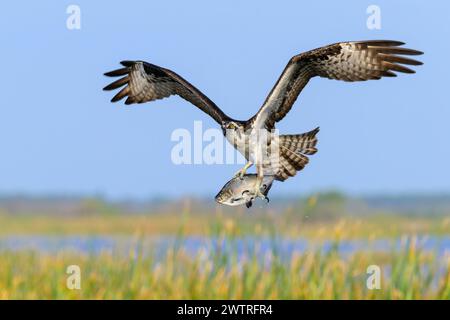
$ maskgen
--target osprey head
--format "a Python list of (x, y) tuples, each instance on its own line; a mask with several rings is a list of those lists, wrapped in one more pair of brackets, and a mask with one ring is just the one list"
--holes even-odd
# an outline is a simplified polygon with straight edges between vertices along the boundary
[(222, 121), (222, 125), (221, 125), (224, 135), (226, 135), (226, 133), (228, 130), (233, 131), (239, 132), (239, 133), (244, 131), (244, 125), (241, 123), (237, 121), (233, 120), (225, 120), (227, 121)]

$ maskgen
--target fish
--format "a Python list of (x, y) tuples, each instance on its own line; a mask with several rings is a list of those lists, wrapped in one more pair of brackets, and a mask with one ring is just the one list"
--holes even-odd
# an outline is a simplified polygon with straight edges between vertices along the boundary
[[(225, 205), (232, 206), (236, 206), (245, 204), (247, 208), (250, 208), (256, 196), (254, 189), (255, 183), (256, 185), (257, 175), (255, 174), (246, 174), (242, 177), (234, 177), (226, 183), (215, 197), (216, 202)], [(266, 175), (268, 176), (264, 176), (263, 181), (261, 187), (261, 193), (265, 196), (267, 201), (269, 202), (267, 195), (271, 187), (275, 177), (271, 175)]]

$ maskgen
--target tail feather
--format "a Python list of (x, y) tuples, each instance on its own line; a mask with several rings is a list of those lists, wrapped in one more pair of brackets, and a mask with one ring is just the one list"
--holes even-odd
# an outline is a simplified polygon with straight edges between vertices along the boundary
[(307, 156), (297, 153), (296, 153), (291, 150), (281, 146), (280, 155), (279, 165), (279, 169), (276, 175), (277, 180), (283, 181), (290, 177), (295, 176), (297, 172), (301, 170), (308, 164), (309, 160)]
[(276, 179), (283, 181), (290, 177), (295, 176), (297, 172), (303, 169), (308, 164), (309, 158), (305, 155), (314, 155), (317, 151), (316, 145), (318, 141), (316, 135), (319, 131), (319, 127), (306, 133), (295, 135), (283, 135), (279, 136), (280, 153), (279, 156), (278, 171), (276, 174)]
[(280, 145), (286, 148), (295, 152), (295, 153), (299, 153), (309, 155), (313, 155), (318, 151), (315, 147), (318, 141), (316, 136), (320, 129), (319, 126), (313, 130), (302, 134), (292, 135), (280, 135), (279, 140)]
[(281, 149), (281, 156), (284, 158), (294, 167), (296, 171), (298, 171), (304, 168), (309, 161), (308, 157), (304, 155), (297, 153), (293, 152), (293, 151), (282, 146)]

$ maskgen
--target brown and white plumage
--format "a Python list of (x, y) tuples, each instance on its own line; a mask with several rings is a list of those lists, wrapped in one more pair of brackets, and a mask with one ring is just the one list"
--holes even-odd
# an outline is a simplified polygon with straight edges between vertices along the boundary
[(123, 77), (105, 87), (104, 90), (113, 90), (125, 86), (112, 98), (111, 102), (115, 102), (127, 97), (125, 104), (141, 103), (148, 102), (168, 97), (172, 95), (178, 95), (194, 105), (212, 117), (219, 124), (229, 119), (217, 105), (191, 84), (173, 71), (142, 61), (122, 61), (121, 64), (125, 67), (120, 69), (105, 73), (105, 75), (110, 77), (123, 76)]
[(414, 73), (415, 71), (403, 65), (421, 65), (422, 63), (404, 56), (423, 54), (422, 52), (401, 47), (404, 42), (385, 40), (374, 40), (372, 41), (346, 42), (337, 43), (302, 53), (291, 58), (275, 85), (269, 94), (260, 110), (254, 116), (252, 120), (269, 129), (273, 128), (275, 123), (283, 119), (292, 107), (298, 96), (310, 79), (317, 76), (326, 78), (351, 82), (357, 81), (376, 80), (386, 77), (396, 77), (394, 72), (409, 73)]
[[(422, 54), (422, 52), (401, 47), (404, 43), (398, 41), (382, 40), (373, 41), (345, 42), (337, 43), (309, 51), (292, 57), (269, 94), (261, 108), (249, 121), (251, 127), (271, 130), (275, 128), (275, 123), (283, 119), (291, 109), (301, 91), (312, 78), (317, 76), (326, 78), (351, 82), (357, 81), (376, 80), (386, 77), (396, 77), (394, 71), (405, 73), (415, 73), (403, 65), (419, 65), (423, 63), (404, 56)], [(280, 141), (279, 153), (276, 160), (272, 155), (267, 155), (273, 166), (272, 170), (268, 168), (267, 161), (263, 168), (267, 171), (275, 171), (277, 180), (284, 180), (294, 175), (308, 163), (308, 158), (300, 152), (294, 152), (285, 145), (286, 141)], [(306, 134), (312, 134), (315, 138), (315, 131)]]
[[(127, 97), (125, 104), (141, 103), (164, 98), (173, 95), (178, 95), (191, 103), (209, 115), (221, 126), (226, 137), (249, 161), (243, 171), (255, 162), (256, 150), (261, 147), (250, 138), (261, 130), (272, 131), (275, 127), (275, 123), (283, 119), (291, 109), (298, 96), (310, 79), (316, 76), (350, 82), (356, 81), (377, 80), (383, 77), (396, 77), (396, 72), (405, 73), (415, 73), (407, 65), (417, 66), (423, 64), (407, 56), (419, 55), (423, 52), (402, 48), (403, 42), (387, 40), (375, 40), (371, 41), (342, 42), (315, 49), (292, 57), (260, 109), (253, 117), (246, 121), (233, 120), (229, 117), (206, 96), (183, 78), (172, 71), (143, 61), (122, 61), (123, 68), (104, 74), (108, 76), (124, 76), (103, 89), (111, 90), (123, 87), (110, 101), (115, 102)], [(315, 153), (316, 136), (318, 129), (302, 135), (280, 136), (278, 155), (266, 154), (257, 166), (258, 177), (262, 177), (268, 172), (281, 181), (293, 176), (308, 163), (308, 155)]]
[(314, 155), (317, 151), (316, 146), (318, 141), (316, 136), (320, 129), (318, 127), (313, 130), (302, 134), (286, 135), (280, 135), (279, 140), (281, 145), (292, 151), (303, 154), (308, 155)]
[(309, 160), (307, 156), (315, 154), (317, 151), (316, 145), (318, 141), (316, 134), (319, 132), (319, 128), (317, 128), (304, 134), (284, 135), (279, 135), (278, 139), (271, 140), (276, 146), (276, 152), (274, 154), (268, 153), (268, 155), (263, 161), (263, 169), (266, 175), (268, 174), (273, 175), (276, 180), (283, 181), (290, 177), (295, 176), (297, 172), (303, 169), (308, 164)]
[(319, 131), (319, 127), (306, 133), (295, 135), (280, 135), (279, 140), (280, 150), (280, 154), (279, 154), (281, 161), (275, 176), (277, 180), (283, 181), (290, 177), (295, 176), (297, 172), (303, 169), (309, 162), (307, 155), (314, 155), (317, 151), (316, 145), (318, 141), (316, 136)]

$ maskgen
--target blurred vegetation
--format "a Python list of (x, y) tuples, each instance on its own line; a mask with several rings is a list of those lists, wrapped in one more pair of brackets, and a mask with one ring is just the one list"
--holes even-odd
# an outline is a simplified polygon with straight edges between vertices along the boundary
[(185, 235), (209, 236), (229, 224), (235, 225), (234, 231), (237, 236), (255, 235), (255, 224), (259, 233), (270, 236), (275, 230), (284, 237), (328, 238), (333, 235), (337, 227), (342, 230), (343, 237), (347, 239), (375, 237), (396, 237), (400, 235), (450, 235), (450, 214), (416, 215), (395, 213), (390, 210), (368, 208), (362, 203), (354, 201), (350, 203), (342, 194), (331, 192), (307, 197), (277, 210), (265, 205), (262, 209), (257, 207), (249, 210), (244, 207), (202, 206), (201, 203), (186, 199), (180, 202), (161, 206), (148, 211), (142, 209), (125, 211), (120, 207), (97, 198), (85, 199), (60, 213), (54, 208), (48, 213), (36, 212), (30, 215), (23, 211), (11, 213), (7, 210), (0, 211), (0, 235), (50, 234), (55, 235), (105, 235), (116, 234), (172, 235), (178, 233), (181, 225)]
[[(215, 250), (200, 250), (194, 255), (175, 247), (169, 250), (163, 259), (155, 259), (153, 255), (145, 255), (140, 251), (130, 251), (129, 255), (106, 253), (91, 255), (62, 252), (56, 255), (41, 254), (31, 251), (18, 252), (4, 251), (0, 252), (0, 299), (450, 299), (450, 258), (440, 259), (435, 253), (419, 249), (416, 238), (411, 238), (398, 249), (389, 252), (359, 251), (344, 257), (338, 250), (324, 251), (320, 247), (313, 247), (304, 252), (295, 252), (287, 262), (274, 246), (262, 256), (258, 249), (245, 249), (243, 257), (238, 257), (236, 248), (219, 248)], [(66, 286), (66, 267), (74, 263), (82, 269), (80, 290), (69, 290)], [(367, 277), (367, 266), (377, 263), (383, 271), (380, 289), (369, 290), (366, 285)], [(229, 226), (219, 234), (222, 240), (233, 244), (233, 226)]]
[[(218, 206), (207, 206), (197, 201), (186, 199), (177, 203), (166, 203), (150, 209), (146, 207), (119, 206), (97, 198), (87, 199), (65, 207), (59, 212), (45, 202), (32, 214), (26, 212), (27, 206), (0, 206), (0, 299), (450, 299), (450, 247), (443, 255), (432, 248), (423, 249), (419, 242), (425, 237), (434, 237), (438, 240), (450, 236), (450, 215), (444, 209), (433, 215), (427, 214), (421, 215), (406, 213), (398, 214), (382, 206), (369, 206), (363, 201), (351, 200), (336, 192), (312, 195), (275, 209), (269, 206), (247, 210), (243, 208), (231, 209)], [(134, 244), (128, 253), (111, 251), (93, 253), (62, 250), (55, 253), (48, 253), (37, 250), (11, 250), (1, 246), (1, 238), (21, 235), (128, 236)], [(146, 237), (170, 236), (177, 239), (162, 257), (143, 245)], [(285, 238), (294, 239), (308, 239), (308, 248), (288, 256), (281, 252), (276, 243)], [(73, 264), (80, 265), (82, 272), (82, 290), (69, 290), (66, 286), (66, 267)], [(369, 290), (366, 285), (367, 267), (372, 264), (379, 265), (383, 271), (380, 290)], [(192, 236), (199, 236), (207, 242), (206, 247), (198, 249), (194, 254), (187, 251), (181, 244)], [(341, 251), (341, 244), (352, 239), (364, 239), (368, 245), (351, 252)], [(389, 241), (391, 250), (377, 250), (370, 245), (380, 239)], [(270, 239), (271, 245), (262, 252), (258, 246), (258, 239)], [(244, 248), (237, 248), (236, 239), (244, 242)], [(257, 245), (245, 245), (249, 237)], [(324, 243), (332, 244), (326, 250)], [(216, 246), (226, 242), (227, 246)]]

